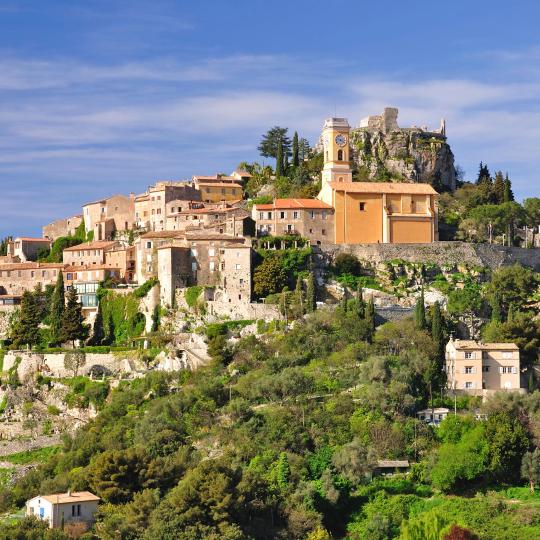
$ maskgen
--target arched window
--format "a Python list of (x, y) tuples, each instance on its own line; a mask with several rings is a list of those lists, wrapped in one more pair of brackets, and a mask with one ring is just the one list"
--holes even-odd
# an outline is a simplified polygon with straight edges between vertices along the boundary
[(338, 161), (343, 161), (343, 150), (339, 149), (341, 150), (338, 150)]

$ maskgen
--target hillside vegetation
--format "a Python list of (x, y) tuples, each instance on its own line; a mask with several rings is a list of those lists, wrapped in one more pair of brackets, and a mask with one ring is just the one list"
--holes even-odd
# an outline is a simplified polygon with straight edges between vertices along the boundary
[[(259, 325), (261, 333), (231, 340), (213, 327), (207, 331), (213, 363), (195, 372), (153, 373), (110, 389), (97, 416), (71, 437), (64, 436), (61, 449), (46, 457), (45, 462), (0, 491), (0, 505), (5, 512), (13, 511), (37, 493), (89, 489), (103, 498), (96, 526), (82, 538), (117, 539), (323, 539), (334, 538), (371, 539), (477, 538), (495, 540), (540, 538), (540, 496), (534, 487), (540, 478), (540, 457), (536, 451), (540, 429), (540, 391), (526, 396), (501, 393), (482, 405), (476, 398), (457, 398), (457, 416), (451, 415), (436, 429), (415, 418), (417, 410), (442, 404), (454, 408), (453, 396), (444, 397), (441, 348), (452, 324), (437, 307), (424, 311), (419, 303), (414, 317), (374, 329), (372, 305), (358, 293), (352, 293), (336, 307), (326, 307), (299, 317), (290, 327)], [(520, 316), (531, 320), (529, 309), (537, 284), (537, 276), (517, 267), (494, 274), (489, 284), (478, 293), (480, 299), (499, 298), (493, 325), (517, 324)], [(48, 532), (32, 519), (0, 525), (0, 538), (68, 538), (64, 531)], [(409, 474), (379, 477), (373, 475), (378, 459), (408, 459), (412, 465)]]

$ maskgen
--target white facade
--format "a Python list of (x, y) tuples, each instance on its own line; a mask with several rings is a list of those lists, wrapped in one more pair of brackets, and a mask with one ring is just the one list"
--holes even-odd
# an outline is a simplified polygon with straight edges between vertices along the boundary
[(58, 528), (65, 524), (81, 522), (91, 525), (94, 521), (94, 516), (97, 510), (99, 499), (98, 497), (89, 492), (69, 492), (65, 493), (34, 497), (26, 502), (26, 515), (36, 517), (47, 522), (50, 528)]

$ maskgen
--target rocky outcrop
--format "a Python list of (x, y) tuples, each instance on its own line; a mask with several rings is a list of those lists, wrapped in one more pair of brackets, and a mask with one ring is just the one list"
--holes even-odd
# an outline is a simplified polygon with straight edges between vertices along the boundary
[(425, 127), (400, 128), (397, 123), (397, 109), (387, 108), (381, 116), (371, 116), (361, 122), (359, 127), (351, 130), (351, 156), (361, 179), (389, 181), (405, 181), (430, 183), (437, 189), (445, 188), (456, 189), (456, 172), (454, 166), (454, 157), (446, 138), (444, 120), (439, 130), (429, 130)]

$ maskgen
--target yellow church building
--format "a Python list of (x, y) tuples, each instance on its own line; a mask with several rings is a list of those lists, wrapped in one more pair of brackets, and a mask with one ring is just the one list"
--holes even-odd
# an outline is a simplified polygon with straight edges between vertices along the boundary
[(350, 164), (350, 126), (345, 118), (331, 118), (326, 120), (323, 130), (324, 164), (322, 175), (322, 185), (318, 199), (334, 208), (333, 244), (386, 243), (429, 243), (438, 240), (436, 198), (438, 194), (431, 185), (422, 183), (362, 182), (353, 182)]

